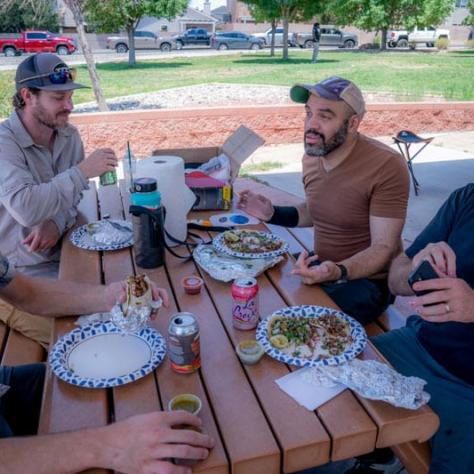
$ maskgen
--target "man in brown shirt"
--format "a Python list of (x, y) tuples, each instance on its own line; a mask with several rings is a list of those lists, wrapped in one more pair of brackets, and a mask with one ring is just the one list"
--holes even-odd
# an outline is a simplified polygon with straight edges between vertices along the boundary
[(341, 309), (365, 324), (376, 318), (388, 305), (390, 296), (387, 288), (386, 275), (390, 261), (401, 249), (401, 233), (405, 220), (409, 188), (409, 176), (403, 157), (389, 147), (357, 132), (365, 111), (365, 104), (361, 91), (354, 83), (339, 77), (331, 77), (315, 85), (295, 85), (290, 92), (292, 100), (305, 104), (306, 113), (304, 138), (303, 177), (306, 199), (299, 207), (273, 206), (269, 200), (248, 190), (241, 193), (238, 206), (250, 214), (270, 223), (289, 227), (313, 225), (315, 231), (314, 256), (303, 251), (298, 258), (292, 273), (301, 277), (305, 284), (320, 284)]

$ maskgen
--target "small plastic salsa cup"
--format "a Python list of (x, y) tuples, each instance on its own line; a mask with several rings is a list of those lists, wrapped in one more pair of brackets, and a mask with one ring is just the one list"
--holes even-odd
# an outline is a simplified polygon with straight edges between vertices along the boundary
[(181, 283), (184, 288), (186, 293), (191, 295), (195, 294), (199, 294), (203, 285), (203, 281), (200, 277), (193, 275), (192, 275), (184, 277), (181, 281)]

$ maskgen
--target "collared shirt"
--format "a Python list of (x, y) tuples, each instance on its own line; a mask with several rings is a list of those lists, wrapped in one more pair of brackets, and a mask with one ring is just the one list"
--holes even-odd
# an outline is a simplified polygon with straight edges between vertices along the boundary
[(82, 196), (82, 191), (88, 188), (88, 181), (77, 166), (84, 158), (84, 149), (77, 129), (71, 125), (57, 130), (52, 154), (47, 147), (35, 144), (15, 110), (7, 120), (0, 124), (0, 250), (9, 260), (12, 265), (30, 275), (39, 274), (54, 276), (59, 258), (59, 246), (42, 252), (30, 252), (22, 242), (31, 232), (35, 226), (49, 219), (54, 221), (61, 234), (74, 223), (77, 213), (76, 207)]

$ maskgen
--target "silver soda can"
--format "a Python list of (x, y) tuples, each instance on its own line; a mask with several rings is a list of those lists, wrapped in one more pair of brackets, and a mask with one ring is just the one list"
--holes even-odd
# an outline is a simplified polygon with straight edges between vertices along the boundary
[(200, 340), (198, 323), (196, 318), (192, 313), (186, 312), (181, 312), (171, 316), (168, 331), (168, 355), (170, 359), (172, 369), (177, 372), (183, 374), (188, 374), (196, 371), (201, 366), (200, 355)]
[(236, 329), (245, 330), (249, 330), (253, 329), (257, 326), (259, 315), (258, 295), (259, 291), (258, 283), (255, 278), (239, 278), (233, 282), (231, 290), (233, 300), (232, 313), (232, 319), (233, 325)]

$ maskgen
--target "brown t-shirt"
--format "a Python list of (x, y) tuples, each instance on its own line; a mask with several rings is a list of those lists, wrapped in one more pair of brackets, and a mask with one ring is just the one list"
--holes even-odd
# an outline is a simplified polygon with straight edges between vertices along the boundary
[(329, 171), (324, 170), (321, 158), (305, 155), (303, 159), (303, 181), (306, 198), (306, 205), (314, 225), (315, 233), (315, 251), (321, 260), (341, 261), (369, 247), (371, 243), (369, 216), (404, 219), (406, 215), (407, 203), (409, 192), (409, 178), (407, 166), (403, 157), (389, 147), (369, 137), (359, 134), (357, 141), (349, 156), (335, 168)]

